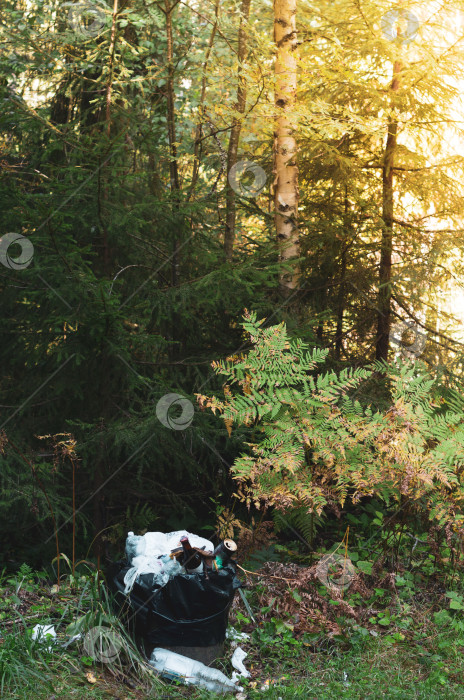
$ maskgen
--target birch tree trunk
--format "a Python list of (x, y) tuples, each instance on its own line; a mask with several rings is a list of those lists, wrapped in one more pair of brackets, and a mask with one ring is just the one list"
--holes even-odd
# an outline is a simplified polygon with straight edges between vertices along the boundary
[[(297, 72), (297, 43), (296, 22), (297, 0), (274, 0), (274, 38), (276, 46), (275, 79), (275, 101), (274, 186), (275, 223), (281, 261), (286, 262), (299, 257), (299, 237), (297, 223), (299, 191), (298, 187), (297, 146), (295, 135), (297, 124), (295, 112), (296, 106)], [(283, 291), (287, 294), (297, 287), (298, 279), (298, 270), (295, 265), (292, 272), (282, 274), (280, 282)]]
[[(245, 114), (247, 93), (246, 86), (246, 80), (243, 75), (243, 64), (246, 58), (247, 50), (247, 39), (246, 28), (249, 18), (251, 0), (242, 0), (240, 12), (240, 21), (238, 37), (238, 49), (237, 53), (238, 67), (238, 76), (237, 99), (235, 110), (241, 115)], [(226, 217), (224, 239), (224, 250), (226, 259), (230, 260), (232, 257), (235, 234), (236, 211), (235, 196), (234, 190), (228, 186), (226, 193)], [(236, 165), (240, 134), (242, 126), (242, 122), (241, 117), (234, 117), (233, 123), (230, 135), (227, 160), (227, 173), (229, 173), (232, 167)]]
[[(383, 226), (380, 253), (377, 330), (376, 347), (376, 359), (387, 360), (388, 356), (391, 319), (391, 300), (392, 296), (391, 277), (393, 242), (394, 194), (393, 184), (394, 160), (397, 148), (397, 141), (398, 123), (397, 118), (395, 114), (388, 121), (387, 139), (386, 143), (382, 173), (382, 212)], [(395, 94), (398, 90), (400, 85), (399, 75), (402, 69), (401, 61), (395, 61), (393, 69), (393, 77), (391, 85), (392, 95), (392, 109), (396, 106)]]

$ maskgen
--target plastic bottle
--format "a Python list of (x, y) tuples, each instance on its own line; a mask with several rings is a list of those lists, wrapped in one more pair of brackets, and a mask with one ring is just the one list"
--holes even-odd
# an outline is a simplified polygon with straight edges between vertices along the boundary
[(167, 555), (163, 555), (158, 559), (163, 563), (164, 571), (169, 577), (169, 578), (173, 578), (177, 574), (182, 572), (182, 567), (176, 559), (172, 559), (168, 553)]
[(243, 689), (217, 669), (209, 667), (200, 662), (162, 648), (154, 648), (149, 662), (163, 677), (190, 685), (194, 685), (205, 688), (210, 691), (224, 693), (235, 693)]

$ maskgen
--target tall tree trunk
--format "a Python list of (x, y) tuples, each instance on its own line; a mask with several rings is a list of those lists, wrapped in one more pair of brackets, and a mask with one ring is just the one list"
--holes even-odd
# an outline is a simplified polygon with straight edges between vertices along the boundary
[(113, 0), (113, 7), (112, 22), (109, 55), (109, 67), (106, 88), (106, 113), (107, 131), (108, 137), (110, 137), (111, 131), (111, 109), (112, 87), (116, 45), (116, 24), (118, 12), (118, 0)]
[[(116, 25), (118, 12), (118, 0), (113, 0), (113, 9), (109, 55), (108, 76), (105, 91), (105, 107), (106, 125), (108, 140), (110, 140), (112, 129), (111, 107), (113, 78), (115, 58), (117, 29)], [(105, 218), (106, 210), (102, 214), (100, 202), (99, 201), (98, 212), (102, 231), (103, 265), (105, 274), (109, 276), (111, 263), (111, 255), (108, 230), (106, 224)], [(105, 167), (103, 164), (98, 175), (99, 189), (100, 191), (100, 183), (103, 182), (103, 195), (104, 209), (106, 209), (108, 200), (108, 180), (105, 176)]]
[[(376, 341), (376, 358), (386, 361), (388, 357), (391, 316), (391, 299), (392, 295), (391, 280), (391, 274), (393, 243), (394, 194), (393, 185), (394, 160), (397, 148), (397, 142), (398, 122), (395, 113), (389, 119), (382, 174), (382, 212), (383, 226), (380, 253), (378, 302), (377, 336)], [(393, 69), (393, 76), (391, 88), (393, 94), (391, 104), (393, 110), (396, 104), (395, 95), (400, 85), (399, 75), (402, 69), (401, 61), (395, 61)]]
[[(181, 187), (179, 174), (176, 138), (175, 100), (174, 79), (175, 74), (174, 59), (173, 28), (173, 12), (179, 1), (175, 0), (172, 5), (170, 0), (165, 0), (165, 6), (164, 11), (166, 22), (167, 56), (167, 79), (166, 88), (168, 137), (170, 156), (169, 168), (170, 172), (170, 185), (172, 202), (171, 215), (171, 221), (173, 236), (171, 263), (171, 284), (174, 288), (178, 284), (179, 276), (179, 268), (180, 238), (184, 225), (180, 210)], [(170, 323), (172, 344), (170, 350), (171, 361), (175, 361), (179, 357), (180, 347), (177, 341), (179, 337), (180, 320), (178, 312), (173, 310)]]
[(218, 25), (220, 0), (215, 0), (215, 5), (214, 9), (215, 15), (215, 20), (211, 32), (202, 68), (202, 77), (200, 98), (198, 108), (200, 117), (196, 128), (194, 148), (194, 163), (191, 183), (187, 197), (188, 202), (194, 193), (198, 178), (201, 160), (203, 123), (202, 120), (202, 113), (204, 109), (204, 104), (206, 95), (207, 79), (207, 70)]
[(335, 344), (335, 359), (340, 360), (341, 354), (343, 347), (343, 320), (345, 307), (346, 275), (347, 251), (350, 244), (351, 223), (350, 216), (350, 205), (348, 195), (348, 188), (345, 184), (344, 193), (343, 238), (342, 242), (341, 255), (340, 283), (338, 292), (337, 305), (337, 318)]
[[(247, 93), (246, 86), (246, 80), (243, 75), (243, 66), (247, 53), (247, 37), (246, 28), (249, 18), (251, 0), (242, 0), (240, 11), (240, 20), (238, 36), (238, 50), (237, 54), (238, 66), (238, 74), (237, 101), (235, 105), (235, 111), (241, 115), (245, 114)], [(229, 186), (226, 191), (226, 214), (224, 240), (224, 250), (227, 261), (232, 258), (235, 235), (236, 212), (235, 195), (235, 191)], [(237, 162), (237, 157), (240, 134), (242, 126), (242, 121), (241, 117), (234, 116), (229, 142), (227, 161), (227, 174)]]
[[(284, 263), (299, 256), (299, 235), (297, 225), (299, 191), (298, 186), (297, 145), (295, 135), (297, 124), (295, 115), (297, 80), (297, 41), (296, 22), (297, 0), (274, 0), (274, 38), (276, 46), (275, 79), (275, 104), (276, 110), (275, 123), (274, 162), (274, 199), (277, 240), (280, 248), (280, 258)], [(298, 277), (298, 270), (295, 265), (292, 272), (282, 274), (280, 282), (283, 291), (287, 294), (297, 287)]]
[[(171, 193), (173, 197), (173, 207), (174, 219), (178, 216), (179, 209), (180, 185), (177, 157), (176, 132), (175, 125), (174, 65), (173, 44), (173, 30), (172, 23), (173, 11), (178, 3), (170, 4), (170, 0), (165, 0), (165, 7), (164, 12), (166, 20), (167, 56), (167, 63), (168, 67), (166, 88), (168, 137), (170, 152), (170, 165), (169, 163)], [(173, 286), (177, 285), (179, 270), (179, 240), (176, 234), (173, 243), (173, 248), (171, 270), (171, 281)], [(176, 228), (180, 222), (175, 222)]]

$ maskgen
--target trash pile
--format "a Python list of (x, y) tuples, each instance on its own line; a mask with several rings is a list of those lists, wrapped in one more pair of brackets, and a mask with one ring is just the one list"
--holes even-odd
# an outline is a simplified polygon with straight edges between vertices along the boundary
[[(237, 549), (235, 542), (229, 539), (224, 540), (215, 548), (211, 542), (194, 534), (182, 530), (169, 533), (149, 532), (140, 537), (129, 531), (126, 543), (126, 560), (117, 563), (107, 577), (118, 607), (128, 613), (128, 618), (135, 620), (135, 634), (141, 638), (150, 664), (165, 677), (195, 684), (217, 692), (238, 692), (241, 688), (237, 684), (238, 674), (231, 680), (220, 671), (201, 663), (202, 658), (208, 663), (221, 655), (228, 625), (228, 613), (236, 591), (242, 586), (236, 574), (236, 564), (233, 557)], [(241, 659), (237, 658), (235, 668), (245, 671)]]
[[(126, 594), (130, 593), (136, 580), (140, 574), (153, 574), (153, 584), (163, 586), (172, 578), (180, 573), (197, 573), (202, 571), (202, 562), (198, 553), (190, 554), (191, 560), (187, 561), (184, 554), (184, 547), (204, 551), (213, 552), (214, 548), (211, 542), (185, 531), (166, 534), (159, 532), (149, 532), (142, 536), (138, 536), (129, 531), (126, 543), (126, 555), (128, 562), (132, 565), (125, 575), (124, 580)], [(178, 556), (174, 555), (183, 539), (182, 548)]]

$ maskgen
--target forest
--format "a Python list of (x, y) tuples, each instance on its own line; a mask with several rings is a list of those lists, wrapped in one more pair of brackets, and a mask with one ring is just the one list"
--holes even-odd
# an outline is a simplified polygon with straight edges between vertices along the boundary
[[(231, 539), (238, 544), (234, 565), (243, 587), (230, 604), (229, 623), (243, 635), (250, 677), (241, 677), (240, 698), (464, 698), (464, 220), (464, 1), (314, 0), (2, 0), (0, 11), (0, 356), (0, 695), (13, 698), (210, 698), (210, 689), (173, 684), (154, 673), (110, 598), (110, 567), (123, 559), (127, 533), (189, 531), (217, 543)], [(112, 629), (118, 640), (117, 660), (97, 658), (73, 636), (97, 628)], [(60, 649), (30, 635), (37, 622), (56, 626)], [(233, 642), (227, 641), (218, 666), (229, 678)]]

